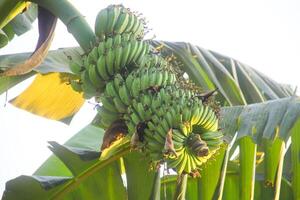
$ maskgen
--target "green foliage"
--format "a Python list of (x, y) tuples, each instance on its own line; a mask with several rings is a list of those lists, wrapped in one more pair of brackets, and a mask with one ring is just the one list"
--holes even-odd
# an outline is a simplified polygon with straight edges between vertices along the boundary
[[(236, 60), (202, 48), (186, 43), (155, 41), (148, 42), (168, 60), (179, 70), (179, 76), (186, 72), (189, 76), (189, 81), (206, 90), (218, 88), (220, 93), (215, 98), (222, 106), (231, 105), (231, 107), (221, 107), (219, 123), (224, 136), (224, 140), (234, 144), (223, 145), (212, 158), (202, 166), (200, 173), (201, 177), (195, 178), (184, 176), (182, 182), (176, 183), (178, 175), (168, 175), (159, 179), (160, 172), (149, 171), (150, 158), (137, 151), (129, 152), (130, 137), (125, 137), (101, 153), (99, 151), (104, 134), (102, 129), (89, 125), (69, 140), (64, 146), (54, 142), (50, 142), (50, 148), (54, 154), (37, 170), (33, 176), (22, 176), (7, 182), (6, 188), (3, 199), (139, 199), (160, 199), (172, 199), (176, 193), (176, 198), (185, 199), (294, 199), (299, 199), (299, 119), (300, 113), (299, 98), (290, 96), (294, 94), (289, 86), (279, 84), (248, 66)], [(52, 52), (41, 66), (36, 70), (44, 73), (51, 72), (74, 72), (78, 75), (81, 70), (70, 69), (68, 51), (75, 62), (80, 60), (81, 49), (76, 48), (68, 48)], [(61, 17), (86, 52), (93, 51), (90, 45), (94, 44), (94, 35), (87, 31), (87, 36), (75, 26), (82, 22), (82, 17), (77, 19), (73, 28), (69, 23), (61, 8), (55, 7), (56, 1), (44, 1), (43, 5)], [(116, 25), (120, 32), (133, 29), (134, 25), (126, 27), (118, 24), (118, 17), (128, 24), (129, 18), (114, 12), (108, 11), (98, 15), (99, 19), (106, 16), (112, 20), (104, 26), (96, 27), (96, 33), (100, 42), (107, 38), (107, 33)], [(13, 79), (0, 78), (1, 92), (24, 80), (26, 76), (20, 76)], [(105, 81), (109, 80), (114, 69), (105, 69), (99, 76)], [(1, 56), (0, 63), (8, 66), (13, 61), (17, 61), (11, 56)], [(136, 27), (137, 36), (141, 36), (142, 24)], [(86, 56), (85, 64), (94, 58)], [(287, 142), (291, 135), (291, 147)], [(113, 57), (112, 51), (106, 53)], [(69, 5), (63, 1), (64, 7)], [(123, 103), (130, 100), (122, 99)], [(85, 41), (83, 35), (88, 37)], [(66, 13), (72, 12), (71, 8)], [(90, 65), (84, 65), (87, 69)]]

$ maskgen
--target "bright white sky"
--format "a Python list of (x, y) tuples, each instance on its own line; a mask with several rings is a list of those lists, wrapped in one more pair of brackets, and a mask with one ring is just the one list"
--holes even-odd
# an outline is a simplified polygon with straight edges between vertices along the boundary
[[(277, 81), (300, 87), (299, 69), (300, 63), (299, 55), (300, 51), (300, 0), (251, 0), (246, 1), (236, 0), (218, 0), (202, 1), (196, 0), (174, 1), (164, 1), (160, 0), (144, 1), (137, 0), (117, 1), (108, 0), (96, 1), (73, 0), (73, 2), (93, 27), (95, 17), (100, 9), (110, 4), (117, 4), (122, 3), (127, 7), (140, 12), (150, 21), (149, 25), (153, 30), (149, 37), (156, 35), (156, 39), (175, 41), (187, 41), (237, 59), (257, 69)], [(81, 128), (86, 125), (94, 113), (92, 105), (86, 104), (70, 126), (41, 118), (19, 110), (8, 104), (5, 107), (5, 95), (0, 95), (0, 119), (1, 123), (0, 130), (1, 137), (0, 144), (0, 156), (1, 160), (0, 173), (0, 193), (2, 193), (6, 181), (22, 174), (31, 174), (51, 153), (47, 148), (47, 141), (53, 140), (63, 143)], [(34, 50), (37, 38), (37, 28), (35, 22), (35, 29), (15, 39), (6, 47), (0, 50), (0, 55)], [(56, 35), (51, 49), (70, 46), (77, 46), (76, 42), (67, 31), (63, 24), (59, 23), (56, 31)], [(13, 98), (29, 84), (30, 80), (8, 91), (8, 99)]]

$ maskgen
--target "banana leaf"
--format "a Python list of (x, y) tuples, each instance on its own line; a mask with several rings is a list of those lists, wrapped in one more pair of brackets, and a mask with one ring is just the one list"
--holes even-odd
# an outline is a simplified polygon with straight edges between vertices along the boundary
[[(240, 181), (237, 173), (232, 173), (228, 174), (226, 180), (223, 199), (230, 200), (239, 200), (239, 189)], [(162, 180), (161, 195), (161, 199), (173, 199), (176, 188), (176, 175), (167, 175)], [(272, 199), (272, 196), (264, 193), (265, 188), (264, 181), (261, 176), (257, 176), (255, 183), (255, 192), (254, 199), (257, 200), (265, 199), (266, 200)], [(198, 188), (199, 184), (199, 180), (190, 178), (189, 177), (187, 187), (187, 192), (186, 199), (191, 200), (201, 199), (198, 194), (200, 193)], [(283, 179), (282, 181), (281, 188), (280, 199), (284, 200), (293, 199), (293, 195), (291, 189), (290, 184), (287, 180)]]
[[(43, 163), (32, 176), (20, 176), (12, 180), (7, 182), (5, 191), (3, 194), (3, 199), (69, 199), (145, 199), (146, 196), (150, 197), (151, 187), (146, 187), (152, 185), (154, 180), (154, 173), (148, 171), (148, 160), (138, 152), (129, 152), (128, 144), (130, 140), (127, 140), (118, 147), (112, 147), (120, 150), (115, 150), (111, 156), (109, 153), (105, 160), (99, 160), (100, 154), (99, 150), (104, 133), (102, 129), (89, 125), (74, 136), (63, 145), (53, 142), (49, 142), (49, 148), (54, 154)], [(126, 171), (126, 180), (122, 176), (121, 166), (125, 167)], [(142, 183), (146, 186), (140, 189), (135, 188)], [(125, 183), (127, 182), (128, 193), (126, 192)], [(122, 158), (120, 157), (126, 153)]]
[[(84, 52), (78, 47), (74, 48), (62, 49), (50, 51), (49, 52), (46, 58), (43, 62), (39, 67), (35, 69), (35, 71), (28, 74), (12, 77), (0, 77), (0, 94), (6, 91), (10, 88), (28, 78), (32, 75), (36, 73), (36, 72), (44, 74), (51, 72), (63, 72), (70, 73), (69, 64), (70, 60), (76, 61), (80, 61), (80, 55)], [(0, 56), (0, 69), (3, 70), (7, 69), (23, 61), (30, 56), (31, 53), (20, 53), (14, 54), (4, 55)]]
[(245, 106), (241, 106), (225, 107), (221, 108), (220, 117), (220, 127), (224, 134), (228, 136), (233, 136), (237, 131), (238, 133), (237, 140), (245, 136), (250, 136), (257, 144), (261, 144), (263, 139), (274, 141), (278, 137), (282, 140), (286, 142), (290, 136), (291, 132), (290, 131), (299, 118), (300, 116), (300, 99), (297, 97), (287, 97), (281, 99), (268, 101), (263, 103), (258, 103)]
[(266, 100), (275, 99), (291, 96), (293, 93), (291, 86), (284, 84), (280, 84), (274, 81), (270, 78), (254, 69), (234, 59), (206, 49), (193, 45), (189, 43), (181, 42), (153, 41), (149, 41), (154, 47), (159, 49), (163, 56), (168, 57), (173, 55), (176, 57), (176, 61), (181, 63), (177, 65), (190, 76), (188, 77), (199, 86), (207, 90), (211, 90), (217, 88), (221, 93), (219, 97), (222, 101), (224, 105), (241, 105), (262, 102)]
[[(67, 83), (69, 78), (65, 72), (69, 72), (69, 66), (70, 59), (74, 61), (78, 61), (82, 52), (81, 48), (72, 48), (67, 51), (62, 49), (49, 52), (47, 57), (43, 62), (36, 70), (24, 75), (14, 76), (10, 77), (0, 76), (0, 95), (10, 88), (37, 73), (37, 72), (42, 73), (37, 75), (33, 83), (15, 99), (10, 101), (14, 105), (22, 109), (30, 111), (32, 113), (54, 120), (59, 120), (63, 122), (66, 118), (70, 118), (68, 121), (69, 123), (72, 117), (80, 108), (84, 101), (82, 97), (79, 93), (73, 91), (71, 87)], [(10, 67), (17, 63), (21, 62), (30, 56), (30, 53), (19, 53), (21, 54), (16, 54), (4, 56), (0, 56), (0, 61), (2, 69)], [(51, 71), (57, 71), (62, 73), (47, 73)], [(60, 101), (64, 99), (65, 103)], [(66, 91), (63, 93), (58, 91)], [(61, 98), (63, 94), (65, 97)], [(48, 88), (48, 90), (44, 89)]]

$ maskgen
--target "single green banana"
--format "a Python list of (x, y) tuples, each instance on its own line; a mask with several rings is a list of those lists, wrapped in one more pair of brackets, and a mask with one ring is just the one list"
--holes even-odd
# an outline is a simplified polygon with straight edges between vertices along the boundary
[(110, 50), (113, 46), (113, 38), (112, 37), (108, 37), (105, 43), (105, 47), (106, 51)]
[(115, 61), (114, 55), (115, 57), (114, 51), (113, 49), (109, 49), (106, 56), (105, 55), (106, 63), (106, 71), (108, 72), (109, 76), (113, 76), (115, 72), (114, 71), (114, 59)]
[(205, 114), (203, 121), (202, 119), (200, 123), (197, 124), (200, 125), (203, 127), (204, 127), (211, 121), (209, 120), (213, 120), (214, 116), (214, 112), (212, 111), (207, 107), (207, 111), (208, 109), (206, 116)]
[(118, 95), (118, 91), (116, 89), (113, 81), (111, 81), (107, 83), (106, 86), (105, 91), (108, 96), (113, 97), (119, 97)]
[(158, 115), (153, 115), (151, 119), (153, 123), (157, 125), (158, 124), (161, 122), (160, 116), (159, 118)]
[(157, 72), (156, 78), (156, 82), (155, 85), (160, 86), (162, 85), (163, 78), (163, 74), (161, 72)]
[(74, 91), (78, 92), (82, 92), (82, 89), (80, 81), (79, 83), (78, 80), (71, 80), (70, 83), (71, 86)]
[(121, 46), (119, 46), (115, 48), (114, 51), (114, 69), (115, 73), (119, 73), (121, 70), (122, 69), (121, 62), (123, 51), (123, 47)]
[(98, 50), (98, 54), (100, 58), (101, 55), (105, 55), (106, 54), (105, 43), (106, 42), (100, 42), (97, 48)]
[(205, 140), (205, 141), (209, 140), (220, 139), (224, 136), (223, 135), (221, 132), (208, 132), (200, 134), (201, 139)]
[(168, 123), (166, 119), (164, 117), (161, 122), (161, 124), (165, 132), (167, 133), (170, 129), (171, 128)]
[[(138, 28), (139, 28), (139, 24), (141, 23), (137, 16), (134, 15), (134, 24), (131, 30), (130, 29), (130, 33), (136, 33)], [(136, 35), (135, 36), (136, 38)]]
[(134, 57), (136, 52), (137, 52), (138, 47), (138, 43), (140, 43), (136, 40), (133, 40), (129, 43), (131, 43), (130, 47), (131, 46), (130, 54), (128, 56), (127, 64), (131, 63), (133, 61), (133, 57)]
[(108, 10), (106, 9), (102, 9), (104, 10), (101, 10), (98, 14), (96, 18), (95, 25), (95, 33), (100, 40), (103, 41), (105, 40), (105, 32), (106, 26), (108, 19)]
[(118, 119), (120, 118), (118, 117), (120, 117), (118, 113), (115, 113), (110, 111), (105, 108), (106, 107), (100, 106), (102, 107), (98, 108), (98, 114), (102, 117), (100, 118), (106, 119), (106, 120), (111, 122), (111, 123)]
[(127, 112), (127, 108), (129, 108), (121, 101), (120, 97), (114, 97), (113, 100), (115, 106), (119, 113), (125, 113)]
[[(139, 56), (142, 52), (143, 50), (144, 42), (142, 41), (138, 41), (137, 48), (137, 49), (132, 59), (135, 63), (136, 62)], [(144, 65), (139, 65), (142, 66)]]
[(186, 107), (184, 108), (182, 114), (183, 112), (183, 122), (189, 122), (191, 120), (191, 116), (192, 112), (191, 114), (191, 108), (190, 107)]
[(210, 140), (206, 141), (207, 145), (209, 148), (214, 147), (218, 147), (224, 142), (222, 140), (218, 139), (214, 140)]
[(148, 120), (146, 117), (145, 109), (143, 105), (141, 105), (143, 104), (139, 102), (138, 104), (137, 102), (137, 111), (139, 115), (142, 120), (143, 121)]
[(201, 114), (200, 116), (201, 108), (204, 106), (196, 106), (194, 109), (193, 107), (191, 119), (191, 124), (193, 125), (198, 124), (196, 123), (200, 120)]
[(155, 86), (156, 82), (156, 77), (157, 79), (156, 74), (157, 73), (153, 72), (149, 74), (149, 86), (151, 87)]
[(172, 159), (168, 160), (167, 164), (168, 168), (176, 168), (182, 163), (183, 155), (181, 154), (184, 154), (185, 149), (183, 148), (178, 151), (176, 151), (177, 157), (178, 155), (177, 159)]
[(123, 52), (121, 62), (121, 66), (123, 67), (128, 63), (128, 59), (131, 49), (131, 43), (127, 43), (124, 47), (123, 45)]
[(110, 79), (110, 77), (107, 71), (106, 66), (106, 61), (105, 56), (100, 56), (97, 62), (97, 66), (96, 64), (98, 74), (100, 75), (103, 80), (107, 80), (106, 81)]
[(208, 112), (209, 112), (209, 108), (206, 106), (204, 106), (204, 108), (202, 112), (201, 111), (201, 115), (200, 119), (197, 124), (200, 125), (204, 124), (203, 123), (203, 122), (207, 116)]
[(114, 32), (118, 34), (122, 34), (125, 31), (129, 21), (129, 14), (123, 10), (122, 10), (119, 16), (115, 26), (114, 28)]
[(185, 169), (187, 162), (188, 157), (186, 153), (186, 150), (185, 150), (182, 156), (182, 160), (181, 161), (177, 166), (176, 169), (177, 167), (177, 172), (178, 174), (182, 174)]
[(108, 10), (108, 20), (106, 26), (106, 35), (112, 35), (114, 32), (114, 28), (117, 23), (118, 18), (120, 14), (121, 9), (120, 6), (112, 5), (114, 6), (109, 7)]
[(134, 16), (136, 16), (131, 13), (129, 13), (127, 26), (126, 27), (124, 31), (126, 33), (131, 33), (131, 31), (134, 25)]
[(96, 91), (96, 88), (90, 79), (89, 74), (89, 73), (86, 69), (81, 75), (81, 79), (83, 84), (85, 84), (89, 89), (90, 87), (91, 91)]
[(140, 22), (138, 27), (137, 28), (136, 32), (134, 32), (134, 35), (138, 38), (142, 38), (144, 35), (144, 25), (142, 21), (140, 19), (139, 22)]
[(90, 58), (92, 63), (96, 63), (98, 59), (99, 55), (98, 54), (98, 48), (96, 47), (94, 47), (89, 54)]
[(73, 61), (69, 64), (71, 65), (69, 66), (72, 73), (74, 73), (76, 75), (80, 75), (82, 70), (83, 70), (82, 66), (77, 63)]
[(126, 79), (126, 85), (128, 89), (129, 87), (129, 90), (132, 86), (133, 82), (135, 79), (135, 77), (131, 74), (129, 74)]
[(105, 96), (101, 96), (100, 99), (100, 101), (105, 109), (109, 110), (108, 111), (117, 113), (118, 111), (115, 106), (112, 100), (113, 99)]
[(103, 88), (105, 84), (104, 80), (102, 79), (98, 73), (95, 65), (90, 65), (88, 69), (87, 68), (89, 76), (89, 77), (91, 81), (95, 87), (96, 88)]
[(122, 38), (121, 34), (118, 34), (114, 36), (113, 41), (113, 47), (115, 48), (121, 46), (122, 40)]
[(131, 94), (133, 97), (137, 97), (139, 95), (141, 88), (141, 83), (140, 78), (135, 78), (133, 81), (131, 88)]
[(139, 56), (138, 54), (136, 60), (135, 58), (137, 64), (142, 63), (140, 62), (144, 59), (144, 55), (145, 55), (149, 53), (149, 48), (150, 48), (149, 44), (148, 44), (145, 42), (143, 42), (143, 44), (142, 51), (141, 49)]
[(122, 101), (125, 105), (131, 105), (131, 98), (132, 98), (129, 91), (128, 90), (125, 84), (121, 86), (119, 90), (119, 95)]
[(139, 116), (134, 110), (131, 115), (130, 114), (131, 119), (135, 125), (138, 125), (142, 120)]
[(181, 132), (184, 133), (182, 134), (186, 136), (189, 135), (188, 128), (186, 125), (182, 124), (179, 125)]
[(203, 127), (204, 128), (211, 131), (217, 131), (211, 128), (214, 127), (215, 124), (219, 122), (218, 121), (217, 116), (213, 113), (211, 117), (208, 121)]
[(172, 119), (173, 121), (172, 116), (170, 112), (171, 111), (167, 112), (165, 116), (166, 120), (168, 123), (169, 127), (173, 127), (173, 123)]
[(149, 70), (145, 71), (145, 74), (144, 72), (141, 78), (141, 90), (144, 90), (149, 88), (149, 80), (150, 82), (149, 77), (148, 71)]
[(126, 122), (126, 124), (128, 129), (128, 133), (130, 134), (134, 134), (136, 132), (136, 128), (133, 122), (131, 121), (130, 121)]
[(130, 40), (132, 36), (131, 37), (131, 33), (123, 33), (122, 36), (122, 45), (126, 45)]
[(164, 139), (166, 137), (167, 131), (166, 133), (162, 126), (163, 125), (159, 124), (157, 125), (156, 126), (156, 132), (159, 133)]

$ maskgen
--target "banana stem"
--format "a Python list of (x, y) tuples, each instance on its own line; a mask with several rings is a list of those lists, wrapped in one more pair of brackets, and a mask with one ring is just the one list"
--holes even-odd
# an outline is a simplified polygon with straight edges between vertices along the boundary
[(86, 53), (90, 52), (91, 48), (95, 46), (96, 42), (96, 37), (93, 31), (85, 19), (75, 7), (67, 0), (29, 0), (48, 10), (54, 15), (60, 19), (66, 26), (69, 32), (73, 35), (76, 40)]
[(178, 174), (177, 182), (176, 191), (175, 195), (174, 200), (185, 200), (186, 189), (187, 187), (188, 174), (180, 174), (179, 176)]

